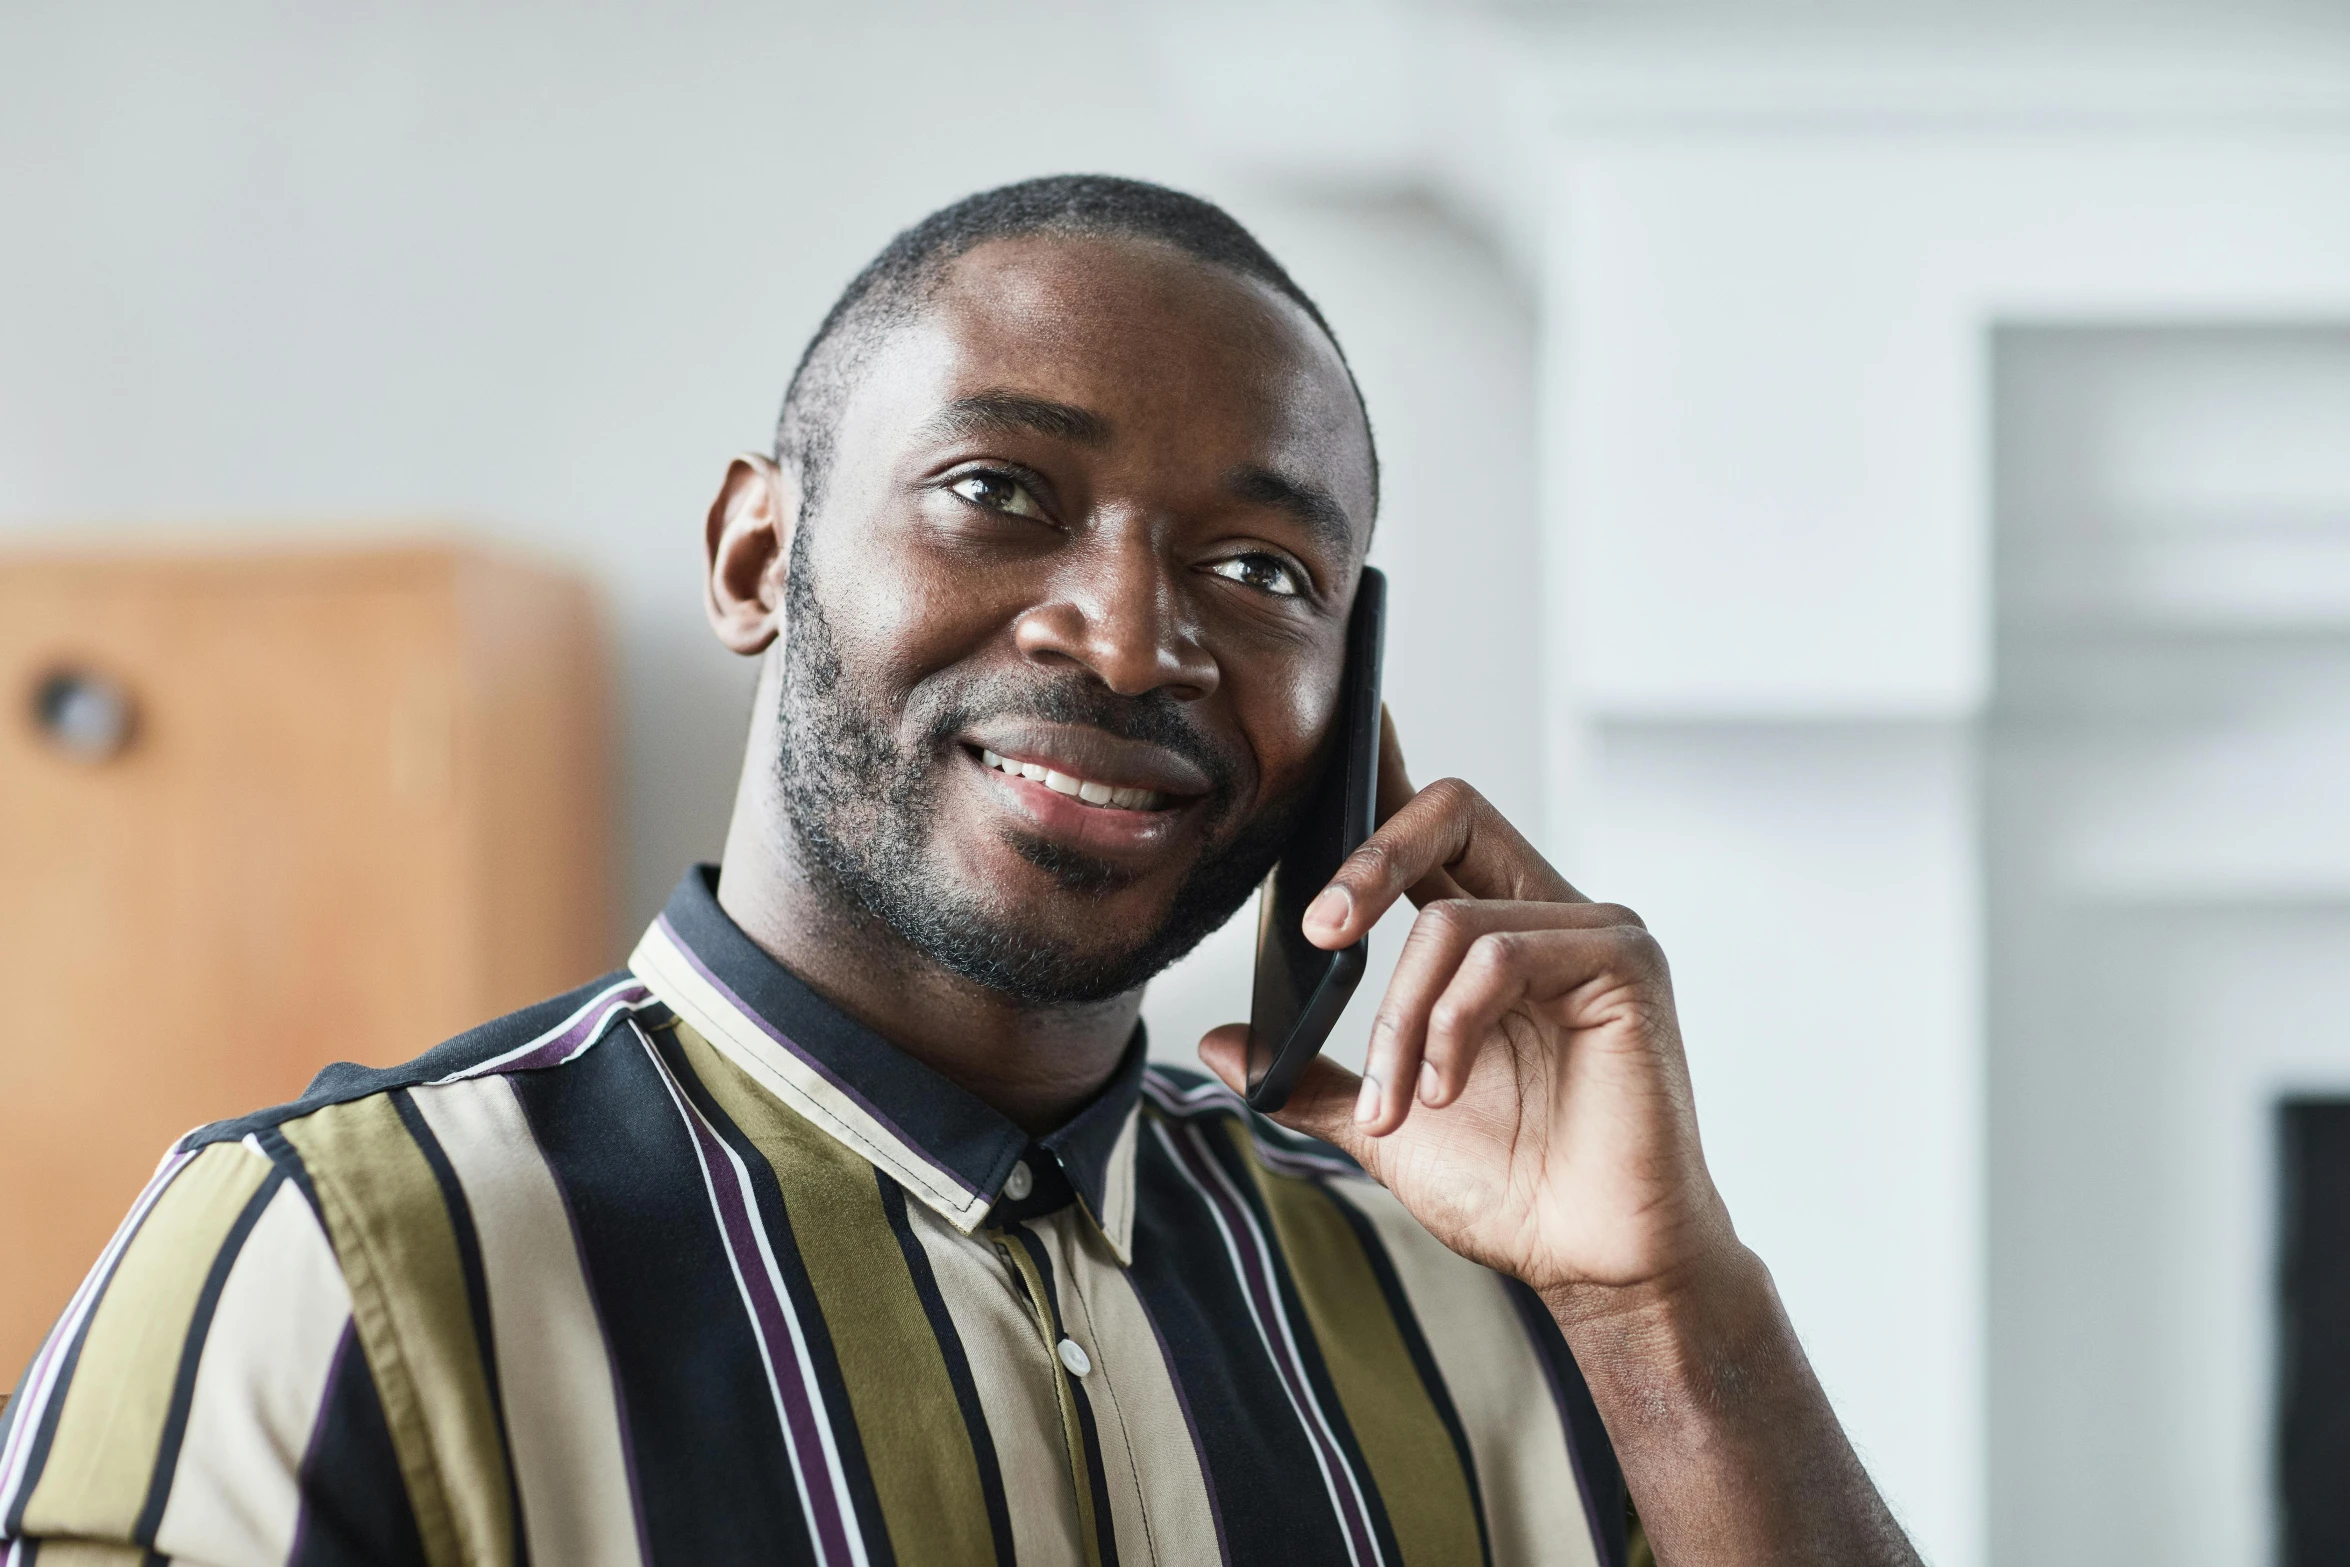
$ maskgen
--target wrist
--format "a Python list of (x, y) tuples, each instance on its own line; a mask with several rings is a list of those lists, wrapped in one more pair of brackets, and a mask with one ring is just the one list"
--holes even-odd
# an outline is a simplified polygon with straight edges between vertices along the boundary
[(1572, 1284), (1539, 1291), (1603, 1409), (1638, 1412), (1642, 1420), (1668, 1426), (1692, 1416), (1712, 1423), (1777, 1379), (1771, 1372), (1792, 1345), (1792, 1336), (1768, 1269), (1756, 1254), (1733, 1238), (1662, 1275), (1626, 1285)]

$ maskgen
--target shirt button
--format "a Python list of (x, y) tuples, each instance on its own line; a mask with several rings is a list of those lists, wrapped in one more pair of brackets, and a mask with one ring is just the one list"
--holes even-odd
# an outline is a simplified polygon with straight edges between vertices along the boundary
[(1024, 1161), (1016, 1161), (1012, 1166), (1003, 1184), (1003, 1195), (1014, 1202), (1025, 1200), (1034, 1190), (1034, 1176)]
[(1079, 1378), (1088, 1375), (1092, 1368), (1092, 1363), (1085, 1350), (1072, 1339), (1064, 1337), (1057, 1346), (1058, 1356), (1066, 1368)]

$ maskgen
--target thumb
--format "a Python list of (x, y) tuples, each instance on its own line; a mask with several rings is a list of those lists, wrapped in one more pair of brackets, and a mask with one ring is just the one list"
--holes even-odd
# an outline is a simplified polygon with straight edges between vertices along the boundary
[[(1276, 1124), (1333, 1145), (1378, 1179), (1378, 1140), (1359, 1130), (1354, 1114), (1363, 1079), (1319, 1054), (1303, 1069), (1284, 1107), (1268, 1115)], [(1202, 1039), (1198, 1054), (1210, 1070), (1236, 1092), (1246, 1096), (1247, 1025), (1234, 1023), (1217, 1027)]]

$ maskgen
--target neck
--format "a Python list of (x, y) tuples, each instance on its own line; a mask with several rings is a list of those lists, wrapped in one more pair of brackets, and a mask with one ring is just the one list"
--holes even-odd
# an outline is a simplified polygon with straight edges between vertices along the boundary
[(1118, 1065), (1140, 1014), (1141, 990), (1093, 1003), (1046, 1007), (1018, 1001), (943, 969), (809, 868), (777, 796), (767, 761), (775, 755), (768, 717), (773, 704), (761, 699), (722, 864), (717, 901), (742, 931), (830, 1003), (1036, 1135), (1060, 1126), (1100, 1090)]

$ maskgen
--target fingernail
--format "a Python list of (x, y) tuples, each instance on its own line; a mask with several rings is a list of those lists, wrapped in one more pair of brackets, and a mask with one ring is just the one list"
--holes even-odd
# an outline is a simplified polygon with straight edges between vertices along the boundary
[(1437, 1103), (1441, 1090), (1441, 1080), (1432, 1063), (1423, 1062), (1419, 1076), (1419, 1097), (1423, 1103), (1433, 1106)]
[(1376, 1120), (1380, 1109), (1382, 1094), (1378, 1079), (1367, 1076), (1363, 1079), (1354, 1113), (1357, 1123), (1368, 1123)]
[(1304, 916), (1304, 923), (1337, 927), (1343, 925), (1351, 910), (1351, 898), (1344, 888), (1334, 885), (1324, 889), (1309, 906)]

